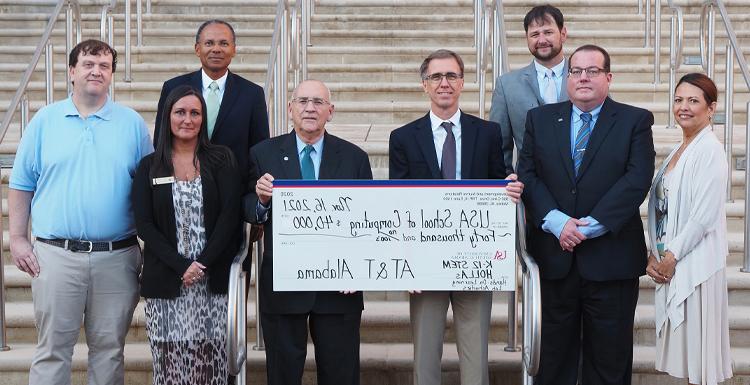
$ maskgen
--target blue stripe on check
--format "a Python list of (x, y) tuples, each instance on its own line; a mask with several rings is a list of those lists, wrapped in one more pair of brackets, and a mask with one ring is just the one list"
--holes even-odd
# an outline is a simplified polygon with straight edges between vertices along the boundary
[(274, 187), (505, 187), (511, 180), (442, 180), (438, 179), (434, 180), (410, 180), (406, 179), (398, 180), (287, 180), (277, 179), (273, 181)]

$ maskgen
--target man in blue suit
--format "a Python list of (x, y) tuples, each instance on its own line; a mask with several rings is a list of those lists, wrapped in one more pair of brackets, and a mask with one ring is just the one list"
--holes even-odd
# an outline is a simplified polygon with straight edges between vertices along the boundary
[(568, 69), (563, 53), (563, 44), (566, 40), (567, 32), (561, 11), (550, 5), (541, 5), (531, 9), (524, 18), (524, 25), (528, 48), (534, 58), (529, 65), (500, 76), (496, 80), (490, 112), (490, 120), (500, 125), (502, 134), (504, 161), (509, 173), (513, 164), (513, 153), (514, 145), (521, 151), (524, 132), (524, 125), (527, 111), (538, 106), (568, 100), (566, 85)]
[(607, 96), (612, 78), (609, 55), (602, 47), (585, 44), (570, 55), (570, 68), (567, 86), (570, 101), (541, 106), (529, 111), (525, 128), (524, 144), (519, 156), (518, 176), (525, 185), (523, 197), (527, 212), (527, 250), (538, 262), (541, 278), (542, 317), (540, 370), (535, 380), (536, 385), (574, 385), (578, 383), (579, 359), (582, 355), (581, 383), (589, 385), (631, 385), (634, 315), (638, 297), (639, 276), (644, 275), (647, 262), (645, 241), (639, 207), (649, 190), (654, 171), (654, 149), (651, 127), (655, 119), (650, 111), (617, 102)]

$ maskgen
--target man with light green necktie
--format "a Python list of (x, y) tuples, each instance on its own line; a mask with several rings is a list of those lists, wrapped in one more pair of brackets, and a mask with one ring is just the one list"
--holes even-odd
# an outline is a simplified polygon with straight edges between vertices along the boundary
[(188, 85), (201, 92), (206, 102), (206, 117), (208, 125), (208, 132), (211, 143), (225, 145), (231, 149), (236, 159), (243, 178), (243, 191), (247, 189), (248, 175), (248, 155), (251, 147), (269, 137), (267, 111), (263, 89), (256, 84), (230, 71), (229, 66), (236, 53), (236, 37), (233, 27), (224, 20), (208, 20), (200, 25), (197, 31), (194, 48), (196, 56), (200, 59), (202, 69), (170, 79), (164, 83), (159, 101), (155, 124), (154, 141), (158, 140), (158, 133), (162, 127), (168, 127), (168, 116), (163, 110), (166, 97), (172, 89), (182, 85)]

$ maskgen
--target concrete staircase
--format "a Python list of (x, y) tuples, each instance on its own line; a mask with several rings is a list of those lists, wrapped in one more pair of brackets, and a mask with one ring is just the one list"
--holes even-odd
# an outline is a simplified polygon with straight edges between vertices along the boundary
[[(429, 103), (420, 86), (418, 67), (425, 55), (438, 48), (450, 48), (462, 55), (466, 64), (466, 83), (461, 105), (469, 113), (478, 112), (478, 88), (475, 78), (471, 0), (418, 0), (407, 2), (391, 0), (323, 0), (317, 5), (312, 24), (312, 45), (309, 49), (310, 77), (323, 80), (332, 88), (336, 114), (328, 130), (360, 145), (369, 152), (376, 177), (387, 178), (387, 143), (389, 131), (426, 113)], [(133, 47), (133, 83), (122, 82), (124, 63), (122, 4), (116, 12), (116, 44), (120, 57), (116, 75), (116, 100), (137, 109), (152, 127), (162, 81), (199, 67), (192, 48), (196, 27), (208, 17), (230, 20), (238, 34), (238, 51), (230, 69), (262, 85), (265, 77), (275, 2), (270, 0), (153, 0), (153, 13), (144, 15), (144, 47)], [(566, 53), (587, 42), (605, 46), (612, 56), (614, 79), (611, 95), (616, 99), (652, 110), (657, 118), (654, 132), (659, 160), (680, 140), (680, 131), (665, 128), (670, 110), (667, 100), (668, 16), (665, 8), (662, 45), (662, 84), (653, 85), (653, 48), (643, 48), (643, 16), (637, 14), (637, 2), (630, 0), (562, 0), (555, 3), (564, 12), (569, 33)], [(407, 294), (400, 292), (367, 292), (362, 324), (362, 384), (411, 384), (412, 356)], [(729, 287), (731, 337), (736, 377), (726, 384), (750, 384), (750, 276), (739, 272), (742, 250), (744, 174), (740, 171), (732, 171), (734, 201), (726, 207), (730, 232)], [(52, 9), (41, 2), (0, 0), (0, 70), (0, 114), (5, 112)], [(9, 260), (7, 232), (2, 234), (7, 292), (8, 335), (12, 351), (0, 353), (0, 384), (25, 384), (36, 337), (31, 302), (30, 279), (16, 269)], [(636, 319), (634, 385), (682, 383), (654, 371), (653, 283), (643, 278)], [(507, 295), (495, 293), (490, 344), (491, 382), (496, 385), (521, 384), (520, 354), (503, 352), (507, 338)], [(126, 349), (127, 384), (150, 383), (151, 358), (145, 334), (145, 321), (141, 303), (136, 310)], [(531, 60), (525, 42), (522, 24), (523, 14), (535, 3), (527, 0), (504, 1), (511, 68), (520, 68)], [(750, 97), (740, 75), (736, 73), (734, 154), (744, 154), (745, 105)], [(734, 0), (725, 2), (742, 45), (750, 51), (750, 0)], [(686, 20), (686, 55), (697, 55), (698, 2), (684, 0)], [(56, 100), (64, 98), (64, 23), (59, 23), (55, 35)], [(443, 384), (458, 384), (458, 363), (453, 334), (449, 327), (444, 356)], [(83, 2), (84, 37), (97, 37), (102, 0)], [(44, 66), (41, 62), (29, 88), (32, 113), (44, 104)], [(263, 352), (249, 351), (249, 383), (265, 384)], [(723, 93), (725, 39), (722, 25), (718, 24), (716, 82)], [(74, 359), (74, 384), (85, 384), (86, 349), (82, 336)], [(1, 153), (14, 154), (20, 134), (18, 116), (0, 147)], [(248, 339), (255, 343), (254, 295), (250, 295)], [(310, 348), (304, 383), (315, 384), (315, 369)], [(723, 126), (716, 126), (716, 134), (723, 139)], [(686, 66), (681, 72), (698, 71), (695, 67)], [(7, 215), (7, 205), (3, 201), (3, 215)], [(490, 91), (494, 79), (487, 80)]]

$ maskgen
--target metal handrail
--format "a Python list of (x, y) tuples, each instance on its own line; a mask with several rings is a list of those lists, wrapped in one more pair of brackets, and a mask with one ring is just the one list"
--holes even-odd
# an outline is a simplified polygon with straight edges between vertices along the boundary
[(479, 116), (484, 118), (485, 114), (486, 82), (486, 78), (491, 56), (493, 65), (492, 70), (493, 80), (497, 79), (500, 75), (509, 71), (509, 67), (505, 29), (503, 6), (501, 0), (492, 0), (491, 5), (485, 6), (484, 0), (475, 0), (475, 10), (478, 9), (480, 13), (475, 12), (476, 22), (478, 35), (475, 37), (477, 41), (476, 50), (476, 78), (479, 88)]
[(247, 320), (246, 297), (246, 287), (247, 274), (243, 269), (243, 263), (248, 255), (248, 251), (250, 247), (250, 231), (246, 223), (243, 227), (243, 233), (242, 242), (238, 251), (232, 262), (230, 270), (228, 293), (227, 320), (227, 335), (226, 346), (228, 361), (228, 369), (230, 374), (237, 377), (237, 384), (245, 384), (247, 351), (246, 338)]
[[(6, 112), (0, 127), (0, 142), (2, 142), (6, 134), (12, 120), (14, 114), (19, 105), (22, 104), (22, 120), (21, 124), (23, 128), (28, 122), (28, 111), (24, 112), (24, 104), (27, 109), (29, 104), (21, 102), (28, 99), (26, 95), (29, 82), (34, 71), (40, 59), (42, 52), (48, 45), (53, 29), (62, 10), (63, 6), (67, 5), (66, 14), (66, 52), (70, 52), (73, 47), (73, 16), (75, 16), (76, 24), (76, 42), (80, 42), (81, 38), (81, 26), (80, 7), (77, 0), (59, 0), (56, 5), (49, 19), (48, 23), (29, 64), (21, 79), (19, 86)], [(71, 90), (70, 77), (69, 71), (65, 71), (66, 75), (66, 81), (68, 85), (68, 94)], [(53, 87), (53, 84), (46, 84), (47, 88)], [(53, 68), (46, 68), (46, 71), (53, 71)], [(51, 48), (47, 51), (50, 56), (52, 52)]]
[(721, 19), (724, 24), (727, 34), (728, 39), (734, 52), (734, 56), (738, 63), (741, 72), (745, 81), (746, 86), (750, 91), (750, 71), (742, 49), (738, 42), (736, 33), (731, 23), (725, 6), (722, 0), (714, 0), (714, 2), (717, 6), (721, 15)]
[(125, 72), (124, 76), (123, 81), (128, 82), (132, 82), (132, 71), (131, 66), (132, 62), (131, 57), (131, 34), (132, 30), (131, 21), (131, 0), (124, 0), (125, 4), (124, 16), (125, 30), (124, 42), (125, 54)]
[[(0, 246), (0, 352), (7, 351), (11, 349), (8, 344), (6, 329), (5, 302), (5, 288), (4, 277), (3, 248)], [(0, 170), (8, 170), (12, 168), (12, 162), (5, 162), (4, 159), (0, 163)], [(4, 232), (4, 224), (0, 221), (0, 233)], [(3, 187), (0, 183), (0, 195), (3, 195)]]
[(653, 81), (654, 85), (660, 84), (660, 52), (661, 44), (660, 40), (661, 34), (661, 0), (655, 0), (654, 13), (654, 75)]
[[(295, 87), (298, 82), (307, 78), (307, 49), (310, 40), (310, 24), (312, 7), (311, 0), (296, 1), (295, 9), (291, 9), (290, 0), (278, 0), (273, 32), (267, 68), (268, 68), (264, 89), (267, 105), (269, 109), (271, 136), (276, 136), (286, 133), (288, 129), (288, 117), (286, 111), (286, 107), (288, 100), (288, 73), (289, 69), (293, 70)], [(270, 103), (272, 94), (275, 102)], [(290, 43), (292, 48), (291, 55), (289, 51)], [(292, 15), (290, 23), (290, 13)]]
[[(108, 4), (107, 4), (102, 7), (100, 24), (100, 40), (105, 41), (112, 47), (114, 47), (114, 17), (111, 12), (115, 8), (117, 0), (113, 0)], [(115, 83), (111, 81), (109, 89), (110, 99), (115, 100)]]
[[(701, 59), (701, 63), (708, 76), (713, 78), (715, 70), (715, 52), (714, 48), (715, 40), (715, 8), (719, 9), (720, 19), (724, 25), (729, 43), (726, 50), (726, 58), (724, 124), (724, 145), (728, 164), (732, 166), (733, 119), (734, 79), (734, 60), (737, 60), (747, 88), (750, 89), (750, 73), (741, 47), (738, 43), (736, 33), (733, 28), (723, 1), (719, 0), (711, 0), (703, 3), (701, 14), (700, 30), (699, 35)], [(727, 201), (731, 201), (731, 178), (727, 178), (726, 195)], [(750, 255), (745, 250), (745, 260), (750, 264)], [(746, 206), (745, 214), (747, 218), (748, 211)]]
[[(680, 66), (682, 59), (682, 51), (684, 30), (683, 25), (683, 14), (682, 10), (679, 6), (675, 5), (673, 0), (668, 0), (668, 7), (672, 13), (671, 23), (670, 46), (670, 74), (672, 74), (674, 68)], [(654, 11), (655, 19), (654, 48), (654, 85), (661, 84), (660, 73), (660, 66), (661, 60), (660, 56), (661, 44), (661, 0), (655, 0), (655, 7)], [(648, 18), (646, 24), (650, 26)]]
[[(2, 142), (7, 132), (16, 109), (21, 105), (21, 134), (29, 120), (29, 105), (27, 92), (28, 84), (44, 49), (46, 56), (45, 61), (46, 101), (49, 105), (53, 100), (54, 92), (53, 46), (50, 40), (52, 31), (64, 6), (67, 5), (66, 14), (66, 53), (72, 49), (73, 19), (74, 15), (76, 22), (76, 43), (81, 41), (81, 26), (80, 7), (77, 0), (59, 0), (50, 16), (48, 23), (29, 64), (21, 79), (19, 86), (7, 110), (0, 126), (0, 143)], [(6, 333), (4, 279), (4, 264), (0, 262), (0, 351), (5, 351), (11, 349), (7, 346)], [(69, 93), (70, 91), (70, 73), (65, 70)]]
[(143, 44), (143, 34), (142, 19), (143, 9), (142, 0), (136, 0), (136, 29), (137, 33), (136, 44), (140, 48)]
[[(750, 245), (750, 226), (747, 222), (747, 216), (749, 207), (747, 202), (750, 202), (750, 183), (746, 183), (750, 180), (750, 168), (746, 163), (745, 172), (745, 192), (744, 199), (745, 197), (744, 208), (745, 217), (744, 236), (744, 245)], [(743, 265), (741, 269), (742, 272), (750, 272), (750, 252), (747, 247), (744, 247)], [(750, 157), (750, 135), (746, 135), (745, 146), (745, 156), (746, 162)], [(750, 102), (747, 102), (746, 107), (747, 114), (746, 127), (746, 133), (750, 133)]]
[(639, 0), (639, 15), (642, 14), (645, 8), (644, 27), (644, 48), (648, 48), (650, 46), (651, 30), (651, 11), (650, 0), (645, 0), (645, 6), (643, 3), (644, 0)]
[[(670, 0), (669, 7), (672, 12), (670, 30), (670, 62), (669, 95), (668, 106), (673, 102), (675, 90), (677, 72), (681, 66), (683, 53), (684, 29), (684, 20), (682, 8), (677, 6)], [(673, 114), (668, 114), (668, 128), (675, 128), (675, 119)]]
[(708, 77), (713, 78), (714, 74), (715, 53), (714, 49), (715, 35), (715, 13), (712, 2), (705, 2), (702, 7), (700, 19), (699, 39), (699, 43), (701, 61), (701, 65)]
[(525, 208), (521, 202), (517, 206), (517, 250), (523, 273), (522, 286), (524, 299), (523, 304), (523, 342), (522, 355), (524, 368), (523, 381), (524, 385), (532, 385), (533, 377), (538, 373), (540, 358), (541, 326), (541, 310), (542, 302), (541, 295), (540, 274), (538, 266), (532, 256), (527, 252), (525, 228)]

